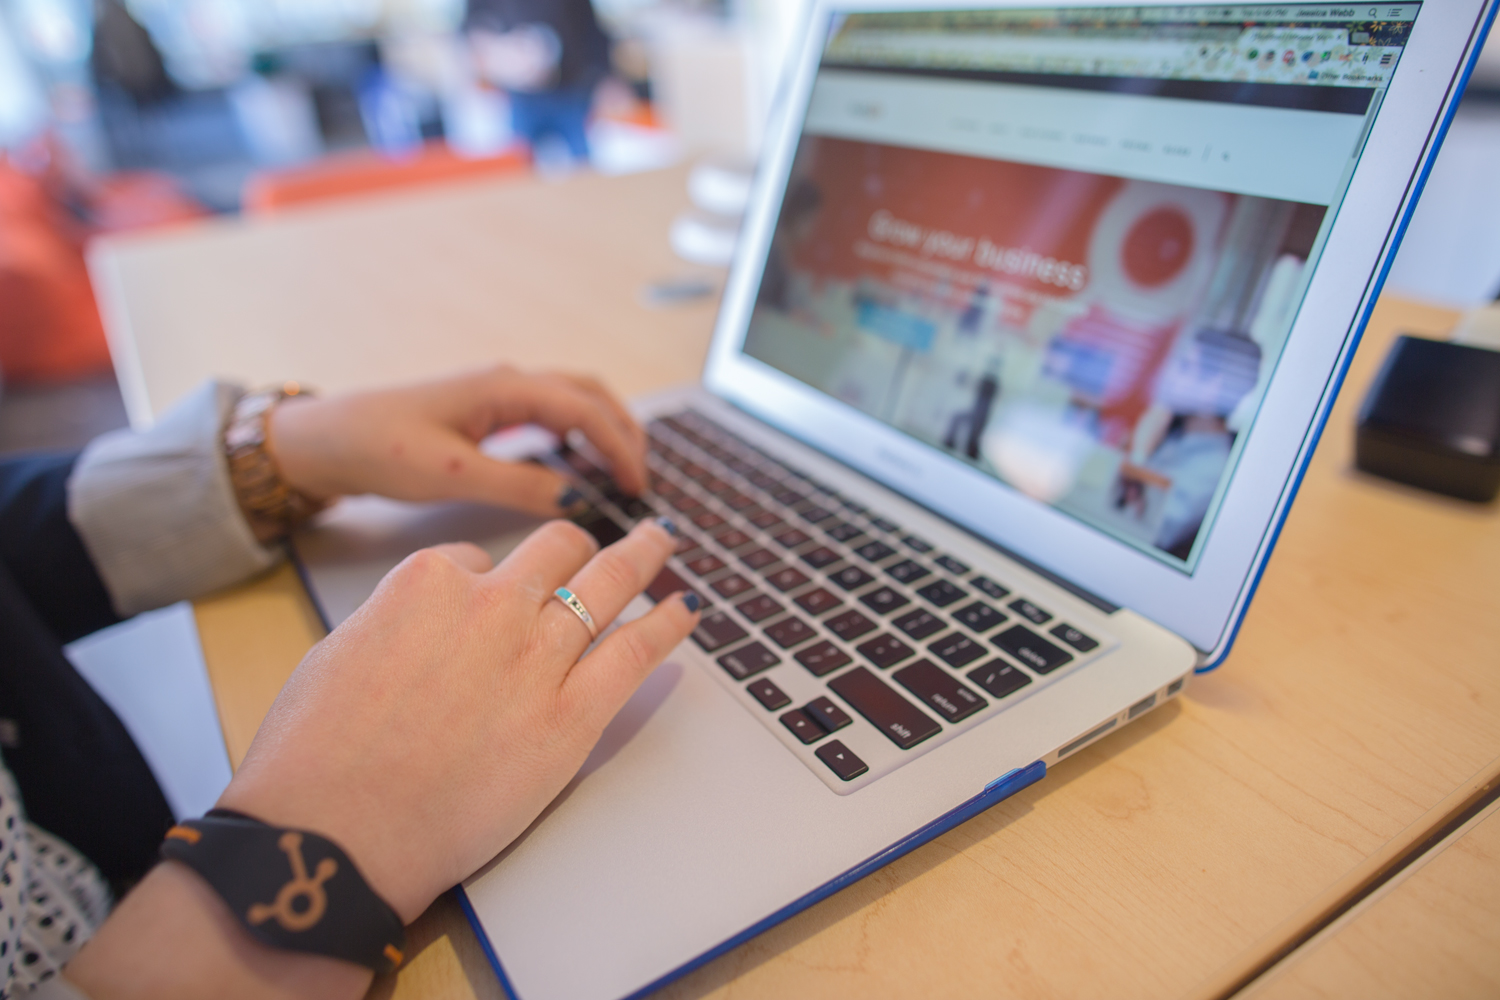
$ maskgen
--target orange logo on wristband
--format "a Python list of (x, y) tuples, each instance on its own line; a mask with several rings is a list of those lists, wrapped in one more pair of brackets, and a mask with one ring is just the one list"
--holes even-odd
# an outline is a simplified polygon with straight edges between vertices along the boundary
[[(251, 925), (258, 925), (274, 916), (284, 930), (295, 932), (307, 930), (318, 923), (326, 910), (327, 898), (323, 884), (337, 872), (338, 864), (333, 858), (326, 858), (319, 862), (314, 876), (309, 878), (301, 851), (302, 835), (294, 831), (287, 831), (278, 839), (278, 846), (287, 854), (293, 877), (281, 888), (272, 904), (255, 904), (250, 907), (247, 916)], [(299, 899), (306, 902), (301, 906), (296, 905)]]

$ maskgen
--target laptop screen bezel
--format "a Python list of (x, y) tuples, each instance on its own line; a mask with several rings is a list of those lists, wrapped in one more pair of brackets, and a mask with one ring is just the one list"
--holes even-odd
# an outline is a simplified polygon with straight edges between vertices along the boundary
[(844, 3), (819, 0), (806, 9), (806, 29), (778, 94), (738, 247), (729, 275), (704, 373), (708, 390), (969, 530), (1120, 606), (1130, 608), (1190, 641), (1211, 664), (1227, 651), (1369, 313), (1444, 125), (1494, 14), (1493, 0), (1430, 0), (1424, 3), (1380, 107), (1277, 365), (1193, 572), (1188, 573), (1036, 500), (741, 351), (759, 282), (833, 14), (881, 10), (1100, 7), (1101, 3), (1037, 2)]

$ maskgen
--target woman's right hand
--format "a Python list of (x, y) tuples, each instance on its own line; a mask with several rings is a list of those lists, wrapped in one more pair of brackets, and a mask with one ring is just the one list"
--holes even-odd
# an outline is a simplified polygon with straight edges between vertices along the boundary
[[(521, 833), (573, 777), (613, 716), (660, 661), (693, 630), (699, 618), (696, 596), (675, 595), (604, 638), (588, 656), (589, 628), (552, 593), (564, 584), (586, 604), (602, 631), (657, 574), (675, 547), (675, 531), (666, 520), (640, 523), (626, 538), (603, 550), (582, 530), (566, 520), (544, 524), (497, 566), (473, 544), (449, 544), (414, 553), (388, 574), (368, 601), (306, 656), (274, 703), (220, 804), (278, 826), (312, 830), (340, 844), (370, 884), (408, 924), (441, 893), (479, 868)], [(271, 949), (253, 940), (206, 885), (186, 867), (167, 863), (150, 872), (68, 967), (64, 975), (96, 1000), (193, 998), (359, 997), (369, 986), (370, 972), (338, 959)]]
[(281, 692), (220, 804), (277, 825), (306, 828), (332, 838), (349, 853), (372, 886), (409, 922), (441, 893), (480, 867), (528, 826), (574, 775), (606, 726), (647, 675), (697, 625), (696, 598), (671, 597), (616, 631), (580, 660), (591, 639), (586, 625), (552, 592), (564, 584), (582, 600), (603, 630), (656, 575), (676, 546), (673, 531), (660, 522), (642, 522), (626, 538), (601, 551), (591, 536), (566, 520), (542, 526), (496, 567), (479, 547), (457, 543), (417, 552), (393, 569), (361, 608), (308, 654)]

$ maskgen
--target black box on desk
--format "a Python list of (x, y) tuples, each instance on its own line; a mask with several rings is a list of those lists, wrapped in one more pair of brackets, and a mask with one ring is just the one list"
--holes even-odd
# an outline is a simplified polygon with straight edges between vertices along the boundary
[(1460, 498), (1480, 502), (1492, 500), (1500, 489), (1500, 352), (1464, 345), (1403, 335), (1397, 340), (1363, 403), (1357, 426), (1356, 466), (1366, 472)]

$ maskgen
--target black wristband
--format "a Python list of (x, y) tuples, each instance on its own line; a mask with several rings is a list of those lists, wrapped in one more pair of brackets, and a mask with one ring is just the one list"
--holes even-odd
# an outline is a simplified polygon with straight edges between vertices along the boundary
[(205, 879), (249, 933), (267, 946), (340, 958), (382, 973), (397, 968), (405, 955), (404, 925), (392, 908), (371, 889), (347, 855), (333, 842), (312, 832), (278, 829), (252, 818), (225, 810), (212, 810), (202, 819), (186, 821), (170, 829), (160, 849), (161, 857), (185, 863)]

